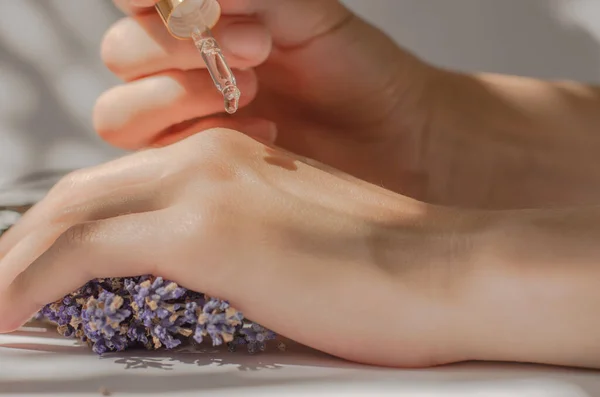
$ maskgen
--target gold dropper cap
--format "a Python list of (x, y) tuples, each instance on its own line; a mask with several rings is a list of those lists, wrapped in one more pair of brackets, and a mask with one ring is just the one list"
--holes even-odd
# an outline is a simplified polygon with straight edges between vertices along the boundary
[(178, 39), (190, 39), (195, 28), (203, 30), (212, 28), (217, 22), (220, 16), (221, 10), (220, 6), (217, 0), (159, 0), (155, 6), (157, 11), (171, 35)]

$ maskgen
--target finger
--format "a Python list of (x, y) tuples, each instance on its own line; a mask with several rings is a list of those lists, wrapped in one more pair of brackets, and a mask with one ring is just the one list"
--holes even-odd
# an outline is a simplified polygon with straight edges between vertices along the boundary
[(216, 128), (224, 128), (239, 131), (257, 140), (266, 144), (273, 144), (277, 136), (277, 129), (276, 124), (268, 120), (257, 118), (244, 118), (238, 117), (234, 118), (226, 117), (210, 117), (204, 119), (189, 121), (170, 128), (158, 135), (152, 144), (152, 147), (163, 147), (180, 141), (190, 136), (200, 132)]
[[(172, 71), (116, 87), (104, 93), (98, 100), (94, 109), (94, 127), (101, 137), (115, 146), (126, 149), (138, 149), (148, 146), (163, 131), (172, 126), (188, 120), (223, 113), (224, 106), (221, 94), (216, 90), (208, 73), (200, 69), (186, 72)], [(244, 107), (253, 100), (257, 92), (257, 81), (254, 72), (249, 70), (237, 74), (238, 84), (242, 93), (239, 107)]]
[(169, 192), (158, 188), (157, 183), (155, 188), (149, 188), (145, 185), (132, 186), (118, 191), (112, 191), (69, 206), (65, 209), (58, 207), (52, 201), (42, 201), (36, 209), (37, 215), (29, 216), (15, 226), (6, 240), (2, 242), (2, 250), (5, 254), (0, 262), (0, 289), (10, 283), (18, 274), (24, 270), (24, 266), (32, 262), (45, 250), (52, 245), (57, 238), (67, 230), (77, 224), (115, 217), (125, 214), (140, 213), (162, 209), (168, 206), (170, 198)]
[[(16, 278), (12, 284), (0, 292), (0, 332), (9, 332), (20, 326), (46, 304), (55, 301), (76, 290), (90, 280), (98, 278), (135, 276), (147, 274), (156, 274), (160, 264), (172, 258), (170, 234), (158, 232), (168, 220), (163, 211), (131, 214), (99, 221), (82, 223), (72, 227), (58, 238), (51, 247), (34, 261)], [(41, 248), (32, 243), (31, 250), (37, 251)]]
[[(144, 191), (151, 191), (147, 186), (157, 181), (157, 176), (164, 174), (165, 166), (165, 157), (156, 155), (156, 151), (145, 151), (117, 159), (102, 165), (74, 172), (61, 179), (51, 190), (46, 197), (26, 212), (19, 222), (6, 232), (0, 240), (0, 260), (22, 238), (37, 227), (48, 227), (43, 225), (63, 223), (71, 217), (91, 202), (103, 203), (111, 195), (118, 197), (117, 193), (126, 194), (120, 197), (135, 197), (138, 202), (144, 201)], [(102, 211), (107, 211), (112, 207), (109, 206)]]
[[(128, 81), (172, 69), (187, 70), (205, 68), (204, 61), (191, 41), (174, 39), (167, 31), (158, 15), (150, 13), (131, 18), (124, 18), (113, 25), (106, 34), (103, 40), (101, 53), (104, 62), (109, 69), (123, 80)], [(232, 68), (243, 69), (254, 67), (264, 62), (271, 52), (271, 37), (268, 30), (254, 19), (235, 17), (223, 17), (219, 23), (213, 30), (213, 34), (222, 47), (223, 54)]]

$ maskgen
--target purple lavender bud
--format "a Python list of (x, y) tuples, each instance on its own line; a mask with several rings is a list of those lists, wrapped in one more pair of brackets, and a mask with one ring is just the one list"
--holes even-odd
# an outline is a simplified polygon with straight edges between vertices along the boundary
[(258, 350), (262, 351), (266, 350), (266, 343), (267, 341), (275, 339), (276, 337), (275, 333), (255, 323), (250, 323), (249, 325), (240, 330), (240, 333), (244, 338), (247, 342), (248, 346), (248, 351), (252, 354)]
[(191, 324), (194, 324), (197, 320), (198, 314), (197, 316), (198, 304), (195, 302), (188, 302), (186, 304), (183, 317), (184, 317), (184, 321)]
[(168, 328), (163, 327), (160, 325), (156, 325), (152, 330), (152, 335), (158, 338), (161, 343), (168, 349), (173, 349), (181, 344), (181, 340), (180, 340), (173, 336), (173, 330)]
[(209, 313), (214, 311), (221, 306), (221, 301), (215, 298), (211, 298), (203, 307), (203, 312), (205, 313)]
[(132, 324), (128, 327), (127, 336), (130, 341), (136, 343), (140, 343), (145, 346), (148, 345), (149, 341), (147, 333), (147, 329), (142, 326)]
[(57, 311), (57, 315), (58, 319), (57, 324), (60, 326), (66, 325), (70, 323), (71, 317), (67, 311), (67, 307), (63, 306), (61, 306)]
[(105, 354), (109, 350), (104, 341), (104, 340), (99, 339), (99, 340), (93, 343), (92, 348), (93, 352), (94, 352), (99, 355), (101, 355)]
[(57, 323), (58, 321), (58, 316), (56, 310), (58, 309), (53, 306), (55, 305), (48, 305), (44, 307), (43, 307), (41, 311), (40, 312), (43, 316), (44, 317), (50, 321), (53, 322)]
[(157, 278), (153, 284), (153, 289), (155, 289), (155, 293), (160, 296), (163, 301), (179, 299), (186, 293), (185, 289), (177, 286), (177, 284), (170, 282), (166, 282), (161, 278)]
[(172, 314), (171, 312), (163, 307), (158, 307), (155, 312), (156, 317), (160, 319), (164, 319)]
[(235, 334), (238, 328), (242, 324), (243, 318), (241, 313), (231, 308), (228, 302), (212, 298), (203, 307), (201, 313), (198, 317), (196, 329), (194, 335), (194, 339), (201, 344), (205, 336), (210, 336), (213, 346), (221, 345), (224, 342), (230, 342), (235, 338)]
[(86, 304), (82, 313), (83, 324), (83, 329), (86, 336), (93, 345), (94, 351), (100, 354), (109, 350), (116, 351), (123, 351), (128, 345), (127, 335), (123, 334), (121, 324), (131, 316), (131, 312), (127, 309), (123, 309), (124, 299), (110, 292), (104, 291), (96, 298), (90, 298)]
[(161, 278), (144, 277), (140, 279), (141, 283), (126, 282), (125, 287), (132, 295), (136, 306), (135, 315), (149, 331), (155, 345), (159, 344), (169, 348), (173, 348), (181, 344), (179, 337), (182, 330), (186, 328), (187, 319), (192, 319), (193, 305), (185, 305), (172, 301), (183, 298), (188, 291), (171, 282), (167, 282)]
[(275, 338), (275, 334), (271, 331), (255, 323), (250, 323), (249, 326), (244, 327), (240, 332), (249, 342), (255, 341), (260, 342), (271, 340)]

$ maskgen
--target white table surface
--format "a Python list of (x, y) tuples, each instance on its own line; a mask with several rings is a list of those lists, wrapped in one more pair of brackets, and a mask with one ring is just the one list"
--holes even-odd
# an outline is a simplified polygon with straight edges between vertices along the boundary
[(600, 395), (600, 372), (562, 368), (525, 365), (468, 363), (423, 370), (398, 370), (361, 366), (339, 360), (297, 345), (290, 345), (283, 353), (274, 346), (264, 353), (252, 356), (244, 352), (231, 353), (224, 349), (211, 349), (173, 353), (136, 352), (98, 357), (85, 348), (48, 331), (30, 330), (0, 336), (0, 397), (75, 397), (100, 396), (103, 387), (113, 396), (167, 396), (172, 397), (195, 396), (227, 397), (234, 396), (392, 396), (431, 397), (436, 396), (489, 397), (584, 397)]

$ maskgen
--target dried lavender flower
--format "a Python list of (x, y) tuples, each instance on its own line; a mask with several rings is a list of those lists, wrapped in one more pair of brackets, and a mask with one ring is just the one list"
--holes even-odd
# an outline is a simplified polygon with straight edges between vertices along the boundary
[(265, 351), (267, 342), (276, 338), (276, 334), (269, 330), (256, 323), (252, 323), (247, 326), (240, 331), (240, 333), (244, 339), (248, 346), (248, 350), (251, 354), (257, 351)]
[[(214, 347), (226, 343), (232, 351), (239, 345), (246, 345), (250, 353), (265, 350), (267, 342), (276, 338), (275, 333), (244, 318), (243, 314), (230, 306), (228, 302), (180, 287), (176, 283), (149, 275), (139, 277), (99, 279), (91, 281), (62, 299), (47, 305), (36, 315), (35, 319), (44, 319), (56, 324), (60, 334), (66, 337), (75, 338), (87, 343), (95, 353), (117, 352), (138, 346), (151, 350), (163, 348), (172, 350), (184, 342), (197, 343), (210, 342)], [(0, 211), (0, 235), (19, 219), (20, 213), (13, 211)]]
[(211, 338), (214, 346), (232, 342), (236, 333), (240, 330), (243, 323), (243, 315), (236, 310), (230, 307), (228, 302), (212, 298), (205, 303), (201, 310), (196, 310), (200, 313), (197, 318), (197, 323), (194, 335), (195, 342), (202, 343), (207, 334)]
[(126, 349), (130, 342), (127, 336), (128, 329), (122, 323), (129, 319), (132, 313), (128, 308), (123, 297), (107, 291), (102, 291), (97, 298), (92, 296), (86, 302), (81, 313), (81, 323), (86, 340), (92, 344), (92, 348), (96, 353), (101, 354), (110, 351), (121, 351)]

